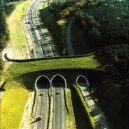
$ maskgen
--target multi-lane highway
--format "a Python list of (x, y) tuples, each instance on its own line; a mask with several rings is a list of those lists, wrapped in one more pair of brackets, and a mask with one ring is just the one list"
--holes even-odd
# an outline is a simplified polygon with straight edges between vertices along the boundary
[[(36, 110), (35, 114), (36, 113), (35, 117), (36, 119), (40, 116), (42, 117), (41, 120), (37, 120), (33, 126), (32, 125), (33, 129), (47, 129), (48, 125), (48, 121), (49, 117), (48, 119), (49, 115), (48, 117), (49, 113), (49, 89), (40, 88), (42, 89), (37, 89), (37, 93), (36, 104)], [(44, 86), (43, 84), (42, 87)]]
[[(45, 86), (48, 85), (47, 83), (42, 81), (41, 80), (39, 88), (37, 85), (36, 92), (36, 98), (34, 110), (35, 117), (34, 119), (36, 120), (32, 127), (34, 129), (65, 129), (65, 111), (64, 94), (64, 90), (61, 86), (60, 83), (56, 85), (60, 86), (58, 88), (54, 88), (54, 87), (51, 89)], [(30, 6), (27, 10), (26, 14), (24, 18), (26, 36), (28, 41), (28, 44), (27, 44), (29, 52), (30, 58), (35, 58), (54, 57), (59, 56), (57, 52), (53, 43), (49, 42), (49, 37), (46, 36), (41, 27), (38, 8), (41, 3), (42, 5), (42, 2), (47, 2), (45, 1), (37, 0), (33, 0)], [(42, 118), (39, 120), (36, 119), (40, 116)], [(52, 101), (49, 100), (53, 100), (53, 104)]]
[(44, 34), (42, 27), (41, 29), (41, 24), (43, 25), (41, 22), (40, 24), (39, 12), (38, 8), (39, 6), (42, 2), (46, 2), (47, 1), (36, 0), (38, 1), (34, 0), (33, 0), (31, 5), (28, 9), (24, 19), (24, 21), (26, 28), (26, 35), (28, 42), (29, 54), (30, 52), (31, 58), (38, 58), (49, 57), (53, 57), (58, 56), (58, 54), (55, 49), (55, 47), (53, 43), (49, 42), (49, 37), (47, 37), (45, 33)]
[[(61, 82), (63, 81), (59, 79), (59, 82), (57, 82), (57, 77), (56, 79), (56, 83), (52, 83), (53, 88), (52, 86), (51, 88), (50, 82), (45, 80), (48, 79), (43, 76), (43, 79), (42, 77), (37, 80), (36, 83), (36, 93), (35, 110), (35, 120), (40, 116), (42, 117), (41, 120), (36, 121), (33, 125), (32, 128), (35, 129), (65, 129), (66, 125), (65, 115), (66, 109), (64, 91), (65, 90), (64, 88), (65, 84)], [(55, 81), (53, 78), (53, 82)], [(57, 86), (58, 84), (58, 88)], [(50, 100), (51, 98), (51, 102)], [(53, 114), (50, 114), (51, 113)]]

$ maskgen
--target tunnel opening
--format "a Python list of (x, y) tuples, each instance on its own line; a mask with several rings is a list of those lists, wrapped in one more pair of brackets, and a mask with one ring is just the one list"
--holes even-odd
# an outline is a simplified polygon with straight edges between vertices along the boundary
[(53, 87), (65, 87), (63, 88), (67, 87), (67, 83), (66, 80), (62, 75), (58, 74), (56, 75), (54, 75), (51, 80), (51, 83)]
[(51, 87), (50, 82), (50, 80), (47, 76), (43, 75), (41, 76), (40, 76), (36, 79), (35, 86), (36, 89), (47, 89)]
[(78, 86), (85, 87), (89, 87), (89, 82), (85, 76), (81, 75), (79, 75), (76, 80), (77, 87)]

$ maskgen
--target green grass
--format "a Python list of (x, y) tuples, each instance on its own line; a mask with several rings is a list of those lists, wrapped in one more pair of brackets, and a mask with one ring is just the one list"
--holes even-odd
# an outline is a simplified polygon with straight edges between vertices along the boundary
[(66, 90), (67, 100), (69, 112), (69, 115), (67, 112), (66, 119), (66, 128), (69, 129), (76, 129), (76, 125), (74, 113), (73, 108), (72, 100), (71, 96), (71, 92), (70, 89), (68, 89)]
[[(13, 53), (16, 54), (16, 50), (18, 54), (19, 52), (19, 56), (26, 57), (25, 50), (26, 52), (26, 40), (25, 35), (24, 33), (22, 24), (21, 19), (25, 13), (27, 8), (30, 4), (31, 0), (26, 0), (28, 1), (23, 1), (16, 4), (16, 8), (15, 9), (9, 17), (8, 16), (7, 22), (9, 27), (10, 37), (10, 43), (12, 50), (13, 48)], [(18, 55), (14, 55), (14, 59), (15, 57), (16, 56)], [(23, 51), (21, 51), (22, 49)], [(22, 52), (22, 54), (20, 53)]]
[[(1, 129), (17, 129), (19, 128), (23, 113), (24, 109), (28, 96), (28, 92), (24, 85), (15, 80), (16, 81), (12, 80), (5, 84), (5, 90), (3, 98), (1, 103), (0, 104), (1, 105), (0, 110), (0, 116), (1, 114), (0, 121), (1, 125), (0, 126)], [(26, 41), (22, 26), (21, 22), (21, 18), (25, 13), (27, 8), (31, 1), (31, 0), (26, 1), (18, 2), (15, 9), (9, 17), (8, 16), (7, 22), (9, 27), (10, 37), (10, 44), (13, 51), (15, 49), (14, 53), (16, 54), (16, 50), (17, 52), (19, 51), (19, 56), (22, 57), (26, 57), (25, 52), (22, 54), (20, 54), (21, 52), (21, 50), (26, 50), (25, 45)], [(15, 54), (14, 57), (15, 59)]]
[(1, 104), (1, 129), (17, 129), (19, 128), (23, 113), (24, 109), (28, 96), (28, 91), (24, 88), (23, 88), (24, 86), (19, 83), (15, 81), (11, 81), (7, 84), (8, 89), (9, 90), (5, 91)]
[(50, 60), (52, 59), (48, 60), (34, 61), (29, 62), (13, 63), (6, 73), (4, 75), (3, 73), (3, 78), (5, 79), (9, 78), (13, 78), (21, 75), (24, 74), (28, 73), (33, 72), (44, 70), (57, 69), (61, 69), (78, 68), (94, 69), (98, 69), (96, 68), (100, 65), (95, 58), (95, 55), (91, 54), (92, 55), (89, 55), (85, 57), (71, 58), (56, 59)]

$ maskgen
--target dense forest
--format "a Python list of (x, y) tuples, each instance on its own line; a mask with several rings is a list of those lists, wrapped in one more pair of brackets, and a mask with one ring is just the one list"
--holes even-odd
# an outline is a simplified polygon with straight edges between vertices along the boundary
[(94, 38), (94, 40), (92, 40), (93, 44), (98, 48), (106, 47), (105, 48), (105, 52), (115, 58), (115, 60), (117, 60), (122, 57), (127, 58), (129, 57), (129, 48), (128, 50), (129, 41), (129, 1), (117, 1), (109, 0), (107, 1), (100, 1), (94, 4), (90, 4), (86, 6), (82, 9), (76, 12), (75, 15), (77, 19), (79, 24), (84, 28), (86, 33), (88, 37), (92, 39)]
[[(129, 57), (129, 12), (129, 0), (77, 0), (79, 1), (74, 1), (70, 2), (68, 1), (64, 3), (52, 3), (49, 10), (54, 14), (56, 20), (63, 19), (75, 16), (76, 26), (79, 26), (78, 29), (83, 30), (84, 34), (85, 32), (85, 37), (90, 40), (84, 43), (91, 42), (89, 43), (96, 48), (94, 49), (99, 49), (99, 51), (102, 47), (103, 49), (104, 54), (109, 55), (114, 61), (118, 61), (122, 58), (124, 58), (128, 59)], [(47, 20), (46, 24), (51, 31), (51, 28), (56, 25), (51, 25)], [(80, 46), (82, 45), (80, 44), (76, 46)], [(83, 42), (82, 46), (84, 46)]]

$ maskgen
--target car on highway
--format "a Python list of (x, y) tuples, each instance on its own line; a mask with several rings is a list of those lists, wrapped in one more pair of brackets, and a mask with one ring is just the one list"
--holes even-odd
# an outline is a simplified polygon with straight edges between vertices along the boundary
[(38, 121), (42, 119), (42, 116), (38, 116), (36, 119), (36, 121)]
[(39, 96), (43, 96), (43, 93), (42, 93), (40, 94), (39, 95)]
[(57, 93), (56, 91), (56, 95), (60, 94), (59, 90)]

